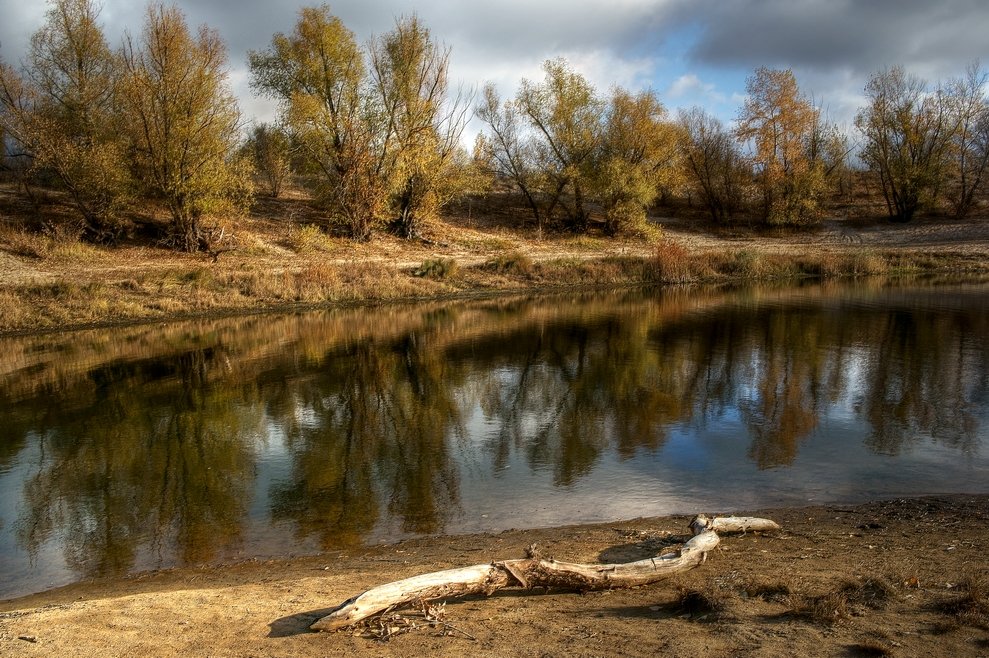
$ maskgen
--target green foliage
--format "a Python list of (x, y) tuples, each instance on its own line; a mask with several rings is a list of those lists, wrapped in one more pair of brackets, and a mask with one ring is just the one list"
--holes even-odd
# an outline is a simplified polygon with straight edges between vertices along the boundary
[(519, 111), (529, 122), (536, 136), (531, 151), (538, 170), (547, 177), (547, 191), (550, 196), (547, 213), (551, 216), (559, 204), (564, 210), (566, 228), (577, 233), (587, 232), (590, 215), (587, 204), (594, 166), (594, 157), (599, 147), (605, 106), (590, 83), (580, 74), (572, 70), (566, 60), (560, 58), (544, 62), (545, 79), (541, 84), (523, 80), (516, 101)]
[(469, 185), (468, 158), (458, 143), (467, 119), (465, 101), (447, 101), (449, 49), (441, 47), (415, 16), (399, 20), (394, 29), (371, 43), (365, 53), (357, 44), (352, 32), (325, 6), (303, 9), (292, 35), (275, 34), (269, 50), (249, 53), (253, 87), (260, 93), (280, 101), (283, 120), (320, 179), (316, 190), (332, 216), (345, 223), (355, 239), (366, 240), (386, 216), (393, 219), (397, 232), (405, 238), (419, 237), (423, 222)]
[(305, 255), (328, 250), (329, 243), (326, 235), (319, 226), (312, 224), (307, 224), (294, 231), (291, 239), (293, 247), (297, 253)]
[(385, 143), (379, 138), (387, 126), (387, 119), (375, 103), (366, 79), (367, 72), (362, 54), (353, 33), (323, 5), (318, 8), (308, 7), (301, 10), (294, 31), (289, 35), (276, 32), (267, 51), (250, 51), (251, 86), (260, 94), (279, 101), (282, 119), (319, 181), (315, 191), (326, 207), (332, 220), (343, 222), (355, 240), (368, 240), (385, 207), (387, 196), (387, 186), (384, 168)]
[(630, 227), (643, 232), (646, 222), (646, 209), (657, 197), (661, 185), (669, 184), (674, 176), (678, 129), (666, 118), (666, 110), (652, 91), (644, 91), (634, 95), (624, 89), (615, 88), (607, 109), (596, 170), (595, 190), (605, 212), (605, 232), (612, 236)]
[(373, 43), (370, 52), (372, 80), (390, 129), (385, 135), (390, 147), (386, 153), (391, 183), (389, 208), (396, 232), (404, 238), (419, 238), (422, 222), (435, 214), (458, 190), (456, 183), (460, 137), (468, 119), (469, 105), (461, 95), (451, 103), (447, 101), (450, 49), (441, 46), (416, 16), (398, 19), (394, 29)]
[(263, 123), (253, 125), (250, 133), (241, 150), (243, 155), (251, 162), (257, 181), (261, 183), (266, 193), (275, 199), (279, 197), (283, 187), (291, 172), (291, 147), (289, 135), (280, 126)]
[(630, 228), (641, 232), (645, 226), (646, 208), (653, 202), (662, 186), (671, 185), (677, 176), (676, 159), (677, 128), (666, 119), (666, 111), (651, 90), (635, 94), (617, 87), (607, 100), (601, 98), (591, 84), (562, 58), (544, 62), (545, 79), (538, 83), (524, 80), (514, 101), (503, 104), (492, 86), (487, 86), (476, 114), (488, 125), (490, 133), (480, 143), (480, 152), (496, 174), (512, 182), (523, 196), (541, 232), (544, 221), (562, 212), (565, 228), (576, 233), (585, 233), (590, 225), (590, 204), (600, 204), (605, 214), (605, 232), (613, 235)]

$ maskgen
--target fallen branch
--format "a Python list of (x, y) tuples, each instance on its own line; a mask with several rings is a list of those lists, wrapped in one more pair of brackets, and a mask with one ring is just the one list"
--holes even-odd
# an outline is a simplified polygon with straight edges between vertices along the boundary
[(701, 514), (692, 520), (690, 527), (694, 536), (683, 545), (679, 551), (625, 564), (584, 564), (560, 562), (534, 556), (424, 574), (372, 588), (342, 603), (329, 614), (316, 621), (310, 628), (319, 631), (331, 631), (345, 628), (388, 609), (415, 601), (427, 601), (474, 594), (489, 594), (507, 587), (554, 587), (584, 591), (633, 587), (652, 583), (674, 574), (698, 566), (719, 543), (718, 533), (776, 530), (780, 527), (771, 520), (752, 517), (725, 517), (711, 519)]

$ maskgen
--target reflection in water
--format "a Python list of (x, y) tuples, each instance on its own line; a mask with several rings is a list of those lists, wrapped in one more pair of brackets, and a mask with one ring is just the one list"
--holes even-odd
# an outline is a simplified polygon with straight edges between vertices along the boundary
[(0, 446), (0, 584), (0, 597), (78, 578), (119, 575), (142, 569), (258, 555), (343, 548), (403, 536), (683, 511), (684, 498), (706, 507), (800, 501), (825, 491), (832, 499), (970, 489), (987, 485), (986, 417), (989, 413), (989, 287), (887, 288), (877, 284), (852, 288), (726, 291), (683, 290), (354, 310), (76, 333), (71, 336), (6, 339), (0, 348), (0, 405), (5, 421)]

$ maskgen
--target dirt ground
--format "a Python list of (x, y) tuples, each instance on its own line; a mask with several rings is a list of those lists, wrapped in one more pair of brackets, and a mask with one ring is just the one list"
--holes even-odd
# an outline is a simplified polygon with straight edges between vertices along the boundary
[(782, 532), (727, 536), (701, 567), (658, 584), (634, 589), (587, 593), (507, 590), (489, 597), (453, 600), (441, 610), (442, 623), (431, 623), (414, 610), (385, 624), (398, 633), (383, 641), (381, 625), (352, 632), (313, 633), (306, 627), (335, 605), (371, 586), (429, 571), (520, 556), (535, 541), (544, 555), (580, 562), (624, 562), (668, 551), (686, 536), (687, 517), (651, 518), (607, 524), (423, 539), (370, 548), (358, 554), (335, 554), (147, 574), (120, 581), (85, 583), (0, 604), (0, 656), (417, 656), (989, 656), (989, 495), (891, 500), (853, 506), (831, 506), (751, 511), (780, 522)]
[(886, 221), (867, 221), (832, 218), (823, 220), (811, 230), (756, 233), (740, 230), (715, 233), (694, 229), (689, 222), (678, 219), (659, 219), (665, 235), (691, 249), (718, 250), (728, 247), (743, 248), (770, 253), (790, 253), (811, 248), (821, 248), (839, 251), (860, 248), (879, 250), (890, 249), (922, 249), (927, 251), (985, 255), (989, 250), (989, 220), (983, 217), (965, 219), (940, 218), (934, 219), (924, 218), (908, 223), (893, 223)]

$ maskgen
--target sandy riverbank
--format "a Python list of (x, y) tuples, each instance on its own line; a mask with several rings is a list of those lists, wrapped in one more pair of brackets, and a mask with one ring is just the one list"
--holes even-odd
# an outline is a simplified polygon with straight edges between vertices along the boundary
[(727, 537), (703, 566), (667, 582), (635, 589), (592, 593), (506, 591), (491, 597), (454, 601), (445, 606), (446, 627), (421, 627), (383, 642), (349, 633), (309, 633), (307, 626), (330, 608), (367, 587), (424, 572), (520, 556), (535, 541), (544, 555), (580, 562), (624, 562), (664, 552), (686, 536), (687, 517), (655, 518), (605, 524), (414, 540), (350, 553), (170, 571), (109, 582), (85, 583), (0, 604), (0, 655), (9, 656), (341, 656), (350, 655), (619, 656), (767, 656), (800, 655), (985, 656), (989, 651), (989, 495), (966, 495), (897, 500), (864, 504), (746, 511), (779, 521), (782, 532)]

